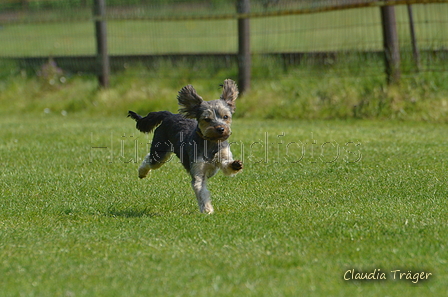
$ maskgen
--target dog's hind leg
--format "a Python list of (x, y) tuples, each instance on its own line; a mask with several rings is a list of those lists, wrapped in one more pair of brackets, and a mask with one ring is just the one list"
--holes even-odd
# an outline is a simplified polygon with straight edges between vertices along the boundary
[(149, 155), (149, 153), (144, 159), (138, 170), (138, 175), (140, 179), (145, 178), (148, 174), (151, 168), (150, 164), (148, 163)]
[[(153, 155), (154, 154), (150, 153), (145, 157), (138, 170), (139, 176), (139, 178), (145, 178), (149, 172), (150, 170), (154, 170), (159, 168), (164, 164), (169, 161), (171, 154), (171, 152), (161, 152), (162, 153), (157, 153)], [(154, 156), (159, 156), (163, 153), (165, 153), (164, 154), (163, 158), (156, 157)]]
[(168, 143), (162, 143), (164, 144), (157, 143), (155, 144), (153, 143), (149, 154), (147, 154), (143, 161), (138, 170), (139, 178), (143, 178), (147, 176), (147, 175), (150, 170), (154, 170), (160, 168), (161, 166), (169, 161), (172, 153), (172, 145)]

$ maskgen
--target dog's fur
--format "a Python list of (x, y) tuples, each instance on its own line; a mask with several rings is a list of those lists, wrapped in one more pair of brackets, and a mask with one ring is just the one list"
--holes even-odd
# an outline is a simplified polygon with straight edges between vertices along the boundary
[(137, 121), (136, 128), (142, 132), (151, 133), (155, 128), (154, 135), (149, 154), (145, 157), (138, 171), (140, 179), (146, 177), (150, 170), (159, 168), (168, 161), (173, 152), (179, 157), (184, 167), (190, 174), (192, 178), (192, 186), (197, 198), (200, 211), (210, 214), (214, 212), (210, 197), (210, 193), (206, 187), (206, 181), (221, 169), (225, 175), (231, 176), (241, 171), (243, 166), (241, 161), (233, 159), (227, 139), (231, 134), (230, 126), (235, 108), (235, 101), (238, 96), (238, 89), (234, 81), (227, 79), (223, 85), (223, 91), (220, 99), (209, 101), (204, 101), (190, 84), (180, 90), (177, 98), (180, 106), (179, 114), (173, 114), (167, 111), (150, 112), (145, 118), (129, 110), (128, 116)]

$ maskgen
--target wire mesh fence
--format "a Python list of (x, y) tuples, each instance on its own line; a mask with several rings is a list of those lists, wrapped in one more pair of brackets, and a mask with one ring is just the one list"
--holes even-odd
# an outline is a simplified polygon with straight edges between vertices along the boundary
[[(94, 0), (3, 0), (0, 4), (0, 59), (11, 59), (18, 62), (22, 67), (39, 67), (51, 57), (65, 70), (79, 73), (98, 74), (96, 36), (94, 22), (100, 19), (107, 23), (107, 46), (113, 72), (138, 64), (155, 71), (180, 64), (191, 66), (196, 70), (192, 75), (207, 75), (222, 68), (237, 70), (238, 36), (237, 20), (244, 17), (250, 19), (250, 49), (253, 59), (254, 76), (282, 72), (286, 73), (292, 69), (305, 68), (308, 76), (335, 67), (340, 75), (384, 75), (384, 49), (381, 16), (379, 6), (386, 4), (395, 4), (396, 23), (401, 61), (400, 68), (404, 74), (416, 71), (448, 71), (448, 1), (386, 1), (350, 0), (303, 1), (281, 0), (250, 0), (250, 13), (238, 14), (238, 1), (216, 0), (107, 0), (106, 15), (100, 18), (93, 15)], [(165, 75), (160, 70), (158, 75)]]

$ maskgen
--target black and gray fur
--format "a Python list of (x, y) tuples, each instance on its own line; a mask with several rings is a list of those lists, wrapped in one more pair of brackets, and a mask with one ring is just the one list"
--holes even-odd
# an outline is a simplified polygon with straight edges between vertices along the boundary
[(214, 209), (211, 203), (210, 194), (206, 187), (206, 181), (221, 169), (225, 175), (231, 176), (241, 171), (243, 166), (241, 161), (233, 159), (227, 139), (231, 134), (230, 126), (235, 108), (235, 101), (238, 96), (238, 89), (234, 81), (226, 79), (223, 85), (223, 91), (220, 99), (209, 101), (204, 101), (190, 84), (180, 90), (177, 98), (180, 106), (179, 114), (173, 114), (167, 111), (150, 112), (145, 118), (129, 110), (128, 116), (137, 121), (136, 126), (138, 130), (148, 133), (155, 131), (149, 154), (144, 159), (139, 169), (139, 178), (145, 178), (150, 170), (159, 168), (170, 159), (170, 155), (174, 153), (181, 161), (184, 167), (190, 174), (192, 178), (192, 186), (195, 192), (201, 212), (213, 213)]

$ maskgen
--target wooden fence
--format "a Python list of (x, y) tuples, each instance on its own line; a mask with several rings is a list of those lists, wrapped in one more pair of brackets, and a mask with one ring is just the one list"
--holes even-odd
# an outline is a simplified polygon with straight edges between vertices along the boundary
[[(313, 10), (305, 10), (289, 11), (288, 14), (293, 14), (314, 13), (324, 11), (372, 6), (378, 6), (381, 12), (382, 27), (384, 46), (385, 71), (388, 83), (397, 83), (400, 79), (401, 75), (400, 70), (400, 53), (396, 26), (395, 11), (394, 5), (407, 4), (410, 22), (411, 37), (415, 63), (419, 65), (419, 54), (415, 36), (411, 4), (415, 3), (442, 2), (445, 1), (377, 1), (363, 2), (351, 1), (335, 6), (320, 7)], [(251, 14), (250, 5), (250, 0), (238, 0), (236, 9), (237, 13), (234, 17), (238, 22), (238, 62), (239, 86), (242, 93), (248, 90), (251, 84), (251, 61), (250, 38), (250, 18), (270, 15), (268, 14)], [(109, 58), (107, 52), (107, 45), (106, 20), (104, 16), (105, 6), (105, 0), (95, 0), (94, 10), (97, 46), (97, 59), (100, 69), (98, 78), (101, 86), (107, 87), (109, 83), (110, 67)], [(271, 14), (276, 15), (287, 12), (276, 12)]]
[[(372, 53), (376, 56), (382, 54), (384, 61), (384, 71), (388, 83), (395, 83), (399, 81), (401, 76), (401, 62), (395, 13), (395, 5), (407, 5), (408, 15), (412, 46), (413, 58), (417, 71), (420, 67), (420, 55), (415, 34), (412, 8), (412, 4), (448, 3), (448, 0), (387, 0), (383, 1), (351, 0), (329, 1), (307, 1), (312, 6), (307, 6), (278, 10), (267, 10), (251, 9), (251, 0), (237, 0), (234, 13), (225, 12), (208, 15), (203, 14), (191, 15), (147, 15), (138, 20), (156, 21), (197, 20), (236, 20), (238, 31), (238, 49), (236, 54), (232, 53), (188, 54), (183, 53), (166, 55), (110, 56), (107, 45), (107, 21), (111, 19), (106, 13), (106, 0), (92, 0), (94, 4), (92, 12), (96, 39), (96, 57), (69, 57), (76, 60), (79, 65), (84, 67), (86, 72), (94, 73), (98, 75), (99, 84), (103, 87), (108, 87), (110, 74), (114, 67), (114, 61), (133, 60), (137, 59), (149, 61), (162, 57), (167, 57), (173, 61), (181, 57), (188, 59), (213, 57), (226, 63), (231, 60), (238, 64), (238, 82), (241, 92), (249, 90), (251, 85), (252, 55), (250, 40), (251, 32), (250, 19), (280, 16), (313, 14), (338, 10), (343, 10), (355, 8), (372, 7), (379, 10), (381, 17), (383, 44), (382, 51)], [(263, 53), (265, 55), (280, 56), (286, 67), (299, 61), (305, 56), (312, 57), (337, 57), (338, 52), (314, 52), (302, 53), (298, 52), (278, 53)], [(23, 57), (18, 59), (32, 63), (44, 59), (39, 57)], [(20, 0), (24, 7), (33, 0)], [(65, 57), (55, 57), (59, 61), (66, 60)], [(17, 3), (19, 0), (4, 0)], [(83, 7), (87, 6), (87, 1), (83, 1)], [(128, 20), (125, 16), (119, 20)], [(91, 61), (87, 63), (81, 61)]]

